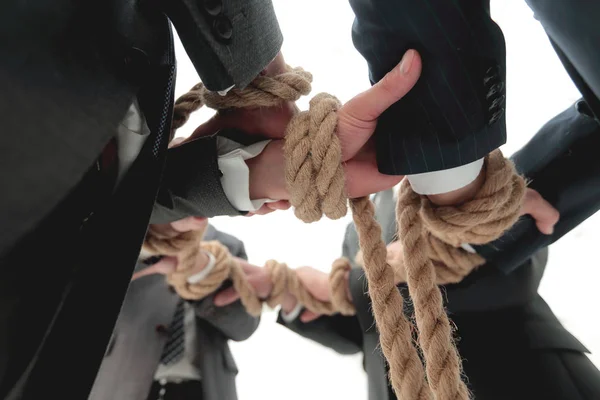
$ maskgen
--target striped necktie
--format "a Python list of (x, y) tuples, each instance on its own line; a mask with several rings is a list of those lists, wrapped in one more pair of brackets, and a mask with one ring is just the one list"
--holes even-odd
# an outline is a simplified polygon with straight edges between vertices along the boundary
[(172, 323), (169, 328), (169, 336), (162, 353), (161, 360), (161, 364), (168, 365), (174, 364), (182, 358), (185, 350), (184, 310), (184, 302), (181, 298), (177, 304)]

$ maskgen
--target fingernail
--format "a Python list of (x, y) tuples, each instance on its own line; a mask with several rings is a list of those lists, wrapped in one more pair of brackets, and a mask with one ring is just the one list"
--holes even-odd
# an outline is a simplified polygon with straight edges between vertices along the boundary
[(404, 75), (408, 74), (411, 69), (415, 55), (415, 51), (413, 50), (408, 50), (404, 55), (401, 61), (400, 66), (400, 70), (403, 75)]

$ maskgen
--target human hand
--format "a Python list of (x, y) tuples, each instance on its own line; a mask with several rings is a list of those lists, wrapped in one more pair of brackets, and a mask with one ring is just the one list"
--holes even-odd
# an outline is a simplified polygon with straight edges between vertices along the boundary
[[(554, 226), (558, 221), (560, 216), (559, 212), (535, 190), (530, 188), (526, 188), (520, 215), (530, 215), (534, 218), (537, 227), (540, 232), (547, 235), (552, 234)], [(482, 173), (476, 180), (468, 186), (453, 192), (432, 196), (428, 196), (433, 203), (439, 205), (443, 205), (458, 204), (464, 201), (472, 198), (476, 195), (477, 191), (482, 185), (481, 179), (483, 175)]]
[[(199, 126), (186, 141), (190, 141), (200, 137), (211, 135), (221, 130), (230, 129), (235, 129), (240, 130), (250, 136), (265, 139), (279, 139), (283, 138), (285, 130), (291, 118), (298, 110), (294, 102), (288, 101), (272, 107), (236, 108), (220, 110), (211, 118), (206, 122)], [(281, 51), (275, 58), (261, 73), (261, 75), (272, 76), (276, 76), (286, 71), (286, 64)]]
[(548, 201), (544, 199), (540, 193), (533, 189), (527, 187), (521, 211), (521, 215), (530, 215), (535, 221), (537, 227), (540, 232), (546, 235), (550, 235), (554, 232), (554, 227), (560, 218), (560, 214), (558, 210), (551, 205)]
[[(559, 221), (560, 215), (558, 210), (556, 209), (535, 190), (527, 187), (525, 194), (520, 216), (528, 214), (533, 218), (539, 231), (544, 234), (549, 235), (553, 233), (554, 225)], [(403, 256), (402, 246), (400, 241), (395, 241), (387, 245), (387, 259), (388, 263), (393, 264), (401, 263)], [(357, 255), (357, 262), (362, 264), (362, 254)], [(397, 283), (401, 282), (404, 277), (398, 276)]]
[[(323, 272), (310, 267), (300, 267), (294, 271), (303, 285), (316, 299), (325, 302), (331, 301), (329, 285), (329, 275)], [(255, 266), (250, 264), (243, 259), (237, 259), (246, 275), (247, 280), (254, 289), (258, 297), (262, 299), (268, 298), (273, 288), (270, 276), (266, 268)], [(215, 305), (221, 307), (228, 305), (238, 300), (240, 296), (232, 286), (215, 295), (214, 300)], [(284, 312), (289, 312), (296, 306), (297, 301), (293, 295), (287, 292), (281, 305)], [(321, 316), (305, 309), (300, 318), (302, 322), (309, 322)], [(347, 289), (347, 296), (351, 300), (349, 289)], [(346, 272), (346, 283), (348, 280), (349, 272)]]
[[(323, 302), (332, 302), (329, 279), (329, 274), (315, 269), (311, 267), (301, 267), (296, 270), (296, 275), (305, 288), (317, 299)], [(304, 310), (300, 316), (300, 320), (304, 323), (310, 322), (322, 316), (322, 315), (309, 310)], [(352, 300), (349, 288), (349, 270), (344, 273), (346, 289), (346, 295), (349, 301), (352, 302)], [(282, 306), (283, 311), (289, 312), (293, 307), (287, 310)]]
[[(403, 176), (393, 176), (380, 174), (377, 167), (374, 144), (371, 138), (376, 126), (378, 117), (390, 106), (398, 101), (411, 90), (420, 76), (421, 68), (421, 58), (415, 50), (409, 50), (401, 62), (380, 81), (369, 89), (350, 100), (337, 112), (338, 118), (337, 133), (340, 140), (342, 151), (342, 159), (346, 180), (346, 190), (349, 197), (360, 197), (392, 187), (401, 180)], [(273, 140), (268, 144), (260, 155), (247, 161), (250, 172), (250, 199), (265, 198), (286, 200), (290, 198), (286, 185), (284, 174), (283, 140)]]
[[(167, 236), (176, 235), (180, 233), (188, 232), (194, 230), (205, 230), (208, 224), (208, 219), (201, 217), (196, 217), (190, 216), (190, 217), (164, 224), (155, 224), (151, 226), (153, 230)], [(157, 262), (142, 270), (135, 272), (132, 276), (132, 281), (148, 275), (157, 274), (168, 275), (176, 270), (178, 263), (178, 258), (173, 256), (164, 256)], [(208, 264), (209, 260), (208, 256), (203, 252), (199, 252), (197, 256), (195, 269), (196, 273), (201, 271)], [(143, 249), (141, 254), (144, 255)]]
[[(387, 74), (382, 80), (366, 91), (354, 97), (339, 110), (337, 132), (341, 143), (342, 155), (346, 177), (346, 187), (349, 197), (358, 197), (386, 189), (398, 183), (403, 176), (382, 175), (378, 172), (372, 135), (375, 129), (379, 115), (411, 90), (421, 73), (421, 58), (415, 50), (409, 50), (399, 65)], [(250, 172), (250, 199), (267, 198), (278, 200), (290, 200), (284, 177), (283, 136), (289, 121), (298, 110), (294, 103), (286, 102), (277, 106), (256, 108), (238, 108), (219, 111), (215, 116), (200, 126), (186, 141), (212, 134), (227, 128), (238, 129), (251, 136), (272, 139), (260, 155), (247, 161)], [(280, 53), (263, 73), (270, 75), (277, 75), (285, 69), (283, 57)], [(265, 206), (252, 214), (265, 214), (281, 208)]]
[[(256, 266), (249, 263), (245, 260), (238, 257), (234, 257), (241, 267), (246, 276), (247, 281), (253, 288), (257, 296), (261, 299), (266, 299), (270, 294), (273, 288), (270, 276), (266, 268)], [(222, 307), (230, 304), (238, 300), (240, 296), (233, 286), (221, 291), (215, 295), (213, 301), (216, 306)]]

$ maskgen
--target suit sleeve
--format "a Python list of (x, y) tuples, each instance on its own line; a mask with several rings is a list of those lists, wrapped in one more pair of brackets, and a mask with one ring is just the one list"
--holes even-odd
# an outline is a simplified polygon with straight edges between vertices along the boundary
[(328, 347), (341, 354), (353, 354), (362, 350), (363, 335), (375, 329), (375, 322), (371, 310), (371, 305), (367, 290), (367, 282), (362, 269), (353, 268), (350, 273), (350, 288), (357, 315), (350, 317), (339, 315), (321, 317), (308, 323), (304, 323), (297, 319), (289, 323), (284, 322), (280, 312), (277, 322), (285, 326), (299, 335)]
[(356, 16), (352, 32), (354, 45), (368, 63), (371, 83), (377, 82), (400, 61), (405, 51), (414, 47), (423, 59), (423, 70), (420, 78), (413, 90), (382, 114), (378, 122), (376, 133), (377, 160), (380, 171), (387, 174), (406, 175), (437, 171), (462, 166), (480, 159), (506, 142), (506, 128), (504, 114), (505, 84), (505, 44), (502, 32), (490, 17), (489, 0), (349, 0)]
[(158, 224), (170, 222), (184, 218), (191, 215), (197, 216), (210, 217), (225, 215), (233, 216), (243, 214), (230, 203), (221, 185), (221, 173), (218, 167), (216, 137), (206, 137), (169, 149), (167, 155), (162, 181), (151, 218), (151, 224)]
[(597, 150), (600, 146), (600, 124), (594, 117), (586, 102), (580, 100), (544, 125), (536, 135), (520, 150), (511, 157), (517, 168), (530, 182), (529, 187), (536, 190), (560, 212), (560, 217), (552, 235), (544, 235), (539, 232), (530, 216), (525, 216), (498, 240), (487, 245), (475, 247), (478, 253), (506, 273), (509, 273), (522, 264), (538, 250), (555, 242), (600, 209), (600, 162), (597, 155)]
[(349, 317), (340, 315), (328, 316), (323, 316), (315, 320), (308, 323), (304, 323), (297, 319), (289, 323), (284, 321), (280, 311), (277, 322), (303, 337), (311, 340), (330, 348), (338, 353), (346, 355), (354, 354), (360, 352), (362, 348), (362, 334), (356, 317)]
[[(226, 281), (217, 291), (209, 296), (199, 301), (191, 302), (194, 306), (197, 317), (205, 321), (223, 333), (227, 338), (237, 341), (242, 341), (248, 339), (257, 329), (260, 321), (260, 317), (254, 317), (247, 313), (244, 307), (239, 300), (225, 307), (215, 307), (213, 300), (216, 293), (231, 286), (231, 281)], [(205, 236), (205, 240), (217, 240), (227, 247), (233, 256), (247, 259), (245, 248), (243, 242), (233, 236), (217, 230), (210, 225)]]
[(283, 39), (272, 4), (270, 0), (219, 0), (213, 1), (191, 0), (172, 0), (164, 2), (167, 14), (172, 21), (186, 51), (199, 74), (202, 81), (209, 90), (218, 91), (227, 89), (234, 85), (239, 88), (243, 88), (249, 83), (275, 58), (281, 47)]
[[(225, 307), (216, 307), (213, 302), (214, 294), (213, 294), (199, 301), (193, 302), (197, 317), (207, 322), (217, 329), (222, 332), (225, 337), (235, 341), (242, 341), (248, 339), (257, 329), (260, 321), (260, 317), (254, 317), (247, 313), (245, 309), (239, 300)], [(231, 282), (226, 282), (217, 292), (231, 286)]]
[[(283, 38), (270, 0), (258, 0), (250, 2), (239, 0), (218, 0), (214, 1), (188, 0), (164, 1), (165, 12), (173, 23), (185, 49), (205, 86), (212, 91), (221, 91), (233, 87), (244, 88), (272, 61), (281, 49)], [(221, 183), (222, 174), (217, 163), (216, 137), (206, 137), (168, 151), (162, 187), (159, 192), (151, 223), (166, 223), (192, 215), (209, 217), (225, 215), (233, 216), (242, 214), (231, 203), (223, 190)]]

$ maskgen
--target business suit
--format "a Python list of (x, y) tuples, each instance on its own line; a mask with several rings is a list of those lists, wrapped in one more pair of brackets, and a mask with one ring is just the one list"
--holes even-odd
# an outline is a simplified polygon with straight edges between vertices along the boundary
[[(204, 138), (167, 153), (176, 69), (170, 20), (173, 22), (201, 77), (210, 90), (223, 90), (234, 84), (243, 88), (275, 57), (283, 41), (269, 0), (248, 3), (240, 0), (206, 1), (94, 1), (83, 4), (72, 0), (24, 2), (13, 0), (3, 2), (0, 17), (0, 104), (4, 134), (0, 136), (1, 163), (0, 238), (0, 399), (38, 399), (51, 392), (67, 398), (86, 398), (102, 358), (122, 302), (152, 213), (155, 222), (165, 222), (189, 213), (208, 216), (238, 214), (223, 193), (217, 166), (215, 137)], [(112, 165), (102, 163), (132, 104), (137, 104), (149, 133), (135, 160), (116, 187)], [(163, 179), (177, 174), (193, 156), (195, 172), (180, 174), (195, 182)], [(191, 197), (196, 207), (178, 208)], [(69, 376), (70, 385), (62, 385), (62, 377)], [(158, 206), (153, 211), (158, 192)], [(55, 368), (59, 359), (63, 367)]]
[[(597, 190), (600, 166), (594, 160), (600, 135), (600, 124), (587, 114), (587, 108), (579, 102), (566, 110), (541, 129), (531, 142), (513, 157), (518, 169), (533, 180), (532, 185), (561, 210), (561, 219), (556, 227), (555, 236), (541, 241), (510, 241), (511, 231), (502, 237), (511, 244), (499, 249), (493, 249), (489, 246), (479, 246), (476, 250), (492, 260), (473, 272), (460, 283), (444, 287), (446, 306), (457, 329), (459, 351), (464, 360), (463, 364), (469, 387), (476, 399), (594, 399), (600, 397), (600, 373), (585, 356), (587, 349), (564, 328), (538, 293), (548, 254), (547, 244), (566, 233), (588, 216), (597, 211), (600, 194)], [(330, 347), (343, 354), (363, 351), (369, 386), (369, 400), (395, 399), (388, 384), (384, 360), (378, 348), (378, 336), (367, 293), (367, 282), (362, 269), (355, 268), (350, 271), (350, 289), (357, 312), (355, 317), (322, 317), (306, 325), (297, 320), (287, 324), (281, 317), (278, 321), (301, 335)], [(392, 191), (388, 190), (375, 196), (376, 217), (382, 226), (382, 235), (387, 244), (393, 241), (396, 232), (395, 209)], [(358, 251), (358, 237), (354, 225), (347, 228), (342, 254), (352, 261)], [(586, 174), (569, 181), (572, 170), (579, 170), (582, 162), (589, 164)], [(569, 177), (557, 182), (558, 169)], [(408, 296), (406, 285), (400, 285), (399, 289), (404, 296)], [(410, 304), (405, 302), (406, 312), (411, 315)], [(517, 256), (503, 254), (515, 251)], [(514, 268), (515, 260), (523, 260)]]
[[(155, 327), (169, 324), (174, 312), (178, 298), (177, 294), (170, 290), (163, 275), (150, 275), (133, 281), (130, 285), (113, 333), (112, 339), (93, 386), (89, 400), (146, 400), (167, 336)], [(185, 344), (190, 346), (194, 355), (189, 361), (200, 370), (204, 400), (237, 400), (235, 381), (237, 368), (228, 345), (228, 340), (244, 341), (257, 329), (260, 319), (249, 315), (239, 301), (225, 307), (214, 307), (212, 294), (201, 300), (189, 302), (196, 313), (194, 343)], [(247, 259), (243, 243), (234, 237), (209, 226), (204, 240), (219, 240), (236, 257)], [(146, 267), (140, 263), (139, 268)]]
[[(506, 142), (505, 106), (506, 92), (506, 55), (504, 38), (501, 30), (490, 17), (490, 0), (349, 0), (356, 16), (352, 31), (355, 46), (368, 63), (371, 83), (375, 83), (394, 67), (408, 48), (417, 48), (423, 59), (423, 71), (414, 89), (380, 116), (376, 132), (377, 156), (380, 172), (397, 175), (416, 174), (461, 166), (479, 159)], [(570, 1), (526, 0), (542, 24), (566, 69), (597, 117), (600, 117), (600, 51), (600, 33), (595, 25), (600, 16), (599, 2), (580, 0)]]

